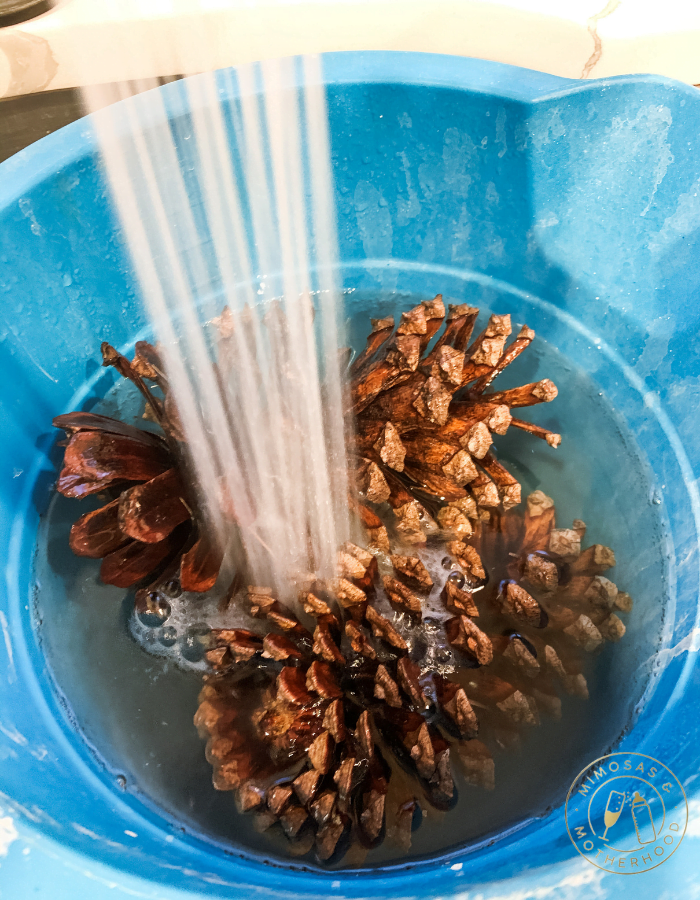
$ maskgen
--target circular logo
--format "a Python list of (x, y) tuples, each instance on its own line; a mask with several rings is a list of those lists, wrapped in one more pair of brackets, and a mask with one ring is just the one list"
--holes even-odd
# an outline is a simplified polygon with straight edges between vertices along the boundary
[(682, 786), (670, 769), (652, 757), (635, 753), (615, 753), (600, 758), (588, 765), (576, 778), (567, 795), (565, 813), (568, 832), (578, 852), (592, 864), (606, 871), (621, 874), (635, 874), (653, 869), (665, 861), (675, 852), (685, 833), (688, 817), (687, 800)]

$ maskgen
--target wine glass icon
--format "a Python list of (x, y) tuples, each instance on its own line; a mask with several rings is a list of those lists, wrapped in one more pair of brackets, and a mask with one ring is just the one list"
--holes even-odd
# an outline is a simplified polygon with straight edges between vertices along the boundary
[(625, 803), (625, 794), (611, 790), (608, 796), (604, 816), (605, 831), (601, 840), (606, 840), (607, 831), (611, 827), (618, 821)]

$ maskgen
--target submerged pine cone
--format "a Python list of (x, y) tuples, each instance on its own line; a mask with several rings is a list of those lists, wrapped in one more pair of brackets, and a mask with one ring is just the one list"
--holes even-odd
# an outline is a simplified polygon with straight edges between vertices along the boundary
[[(380, 583), (376, 558), (364, 549), (347, 543), (339, 555), (340, 576), (300, 594), (299, 603), (313, 625), (307, 630), (293, 611), (279, 603), (268, 589), (249, 587), (247, 600), (252, 614), (274, 629), (264, 635), (245, 629), (217, 630), (207, 657), (217, 674), (206, 681), (195, 722), (208, 741), (207, 754), (214, 766), (215, 787), (236, 790), (240, 809), (258, 811), (263, 828), (278, 822), (301, 853), (315, 845), (318, 860), (340, 858), (352, 842), (369, 849), (381, 842), (388, 826), (396, 840), (408, 846), (414, 814), (423, 802), (447, 810), (457, 800), (450, 763), (450, 743), (475, 736), (479, 724), (463, 689), (435, 672), (423, 673), (409, 654), (409, 644), (392, 622), (376, 608), (375, 595)], [(395, 557), (395, 577), (383, 578), (384, 595), (406, 624), (416, 629), (422, 620), (422, 602), (418, 593), (434, 586), (418, 558)], [(398, 767), (410, 772), (415, 784), (409, 791), (401, 779), (391, 779)], [(481, 650), (464, 646), (464, 652), (475, 666)], [(485, 646), (489, 639), (475, 628)]]
[[(249, 588), (248, 601), (253, 616), (266, 620), (268, 633), (242, 629), (218, 630), (207, 659), (216, 673), (208, 678), (195, 720), (207, 744), (216, 788), (235, 790), (240, 810), (257, 812), (257, 828), (282, 828), (294, 853), (304, 854), (314, 847), (319, 861), (337, 861), (352, 847), (353, 862), (359, 862), (358, 848), (373, 848), (386, 836), (408, 849), (416, 814), (428, 805), (447, 810), (457, 801), (451, 765), (457, 764), (466, 783), (493, 789), (495, 774), (491, 748), (516, 748), (522, 731), (539, 723), (541, 714), (561, 718), (560, 691), (586, 699), (585, 654), (624, 633), (624, 625), (597, 598), (612, 584), (599, 576), (615, 560), (611, 550), (598, 546), (580, 553), (586, 526), (555, 529), (553, 502), (539, 491), (529, 497), (525, 516), (512, 509), (520, 503), (520, 485), (494, 458), (491, 438), (514, 425), (558, 447), (560, 436), (512, 417), (511, 408), (554, 400), (557, 388), (547, 380), (500, 393), (484, 394), (493, 379), (529, 345), (535, 334), (526, 326), (507, 349), (510, 317), (492, 316), (484, 332), (468, 346), (478, 309), (451, 306), (443, 335), (425, 355), (446, 314), (440, 296), (405, 313), (395, 334), (392, 319), (374, 321), (366, 349), (351, 366), (358, 499), (353, 493), (348, 500), (368, 536), (371, 552), (350, 544), (339, 553), (337, 578), (300, 595), (301, 615), (281, 605), (266, 588)], [(420, 557), (429, 537), (433, 549), (443, 543), (446, 569), (438, 580)], [(439, 601), (443, 614), (427, 616)], [(394, 516), (384, 519), (387, 500)]]
[(536, 334), (525, 325), (508, 348), (505, 343), (511, 332), (510, 315), (491, 315), (485, 330), (469, 344), (479, 310), (465, 305), (450, 306), (443, 333), (427, 354), (429, 344), (444, 322), (445, 310), (441, 294), (403, 314), (395, 332), (393, 318), (374, 320), (366, 348), (351, 365), (352, 412), (356, 418), (357, 482), (360, 490), (370, 502), (390, 502), (404, 541), (423, 544), (430, 516), (437, 517), (439, 526), (465, 539), (474, 531), (471, 520), (488, 519), (491, 509), (509, 509), (520, 503), (520, 485), (491, 452), (492, 434), (503, 435), (511, 425), (545, 440), (551, 447), (558, 447), (561, 436), (512, 416), (512, 409), (551, 401), (558, 395), (555, 385), (547, 379), (502, 392), (484, 393), (495, 378), (529, 346)]
[(572, 658), (572, 646), (586, 653), (597, 650), (605, 641), (616, 642), (624, 636), (626, 629), (617, 612), (631, 611), (633, 599), (602, 574), (616, 565), (615, 555), (610, 548), (597, 544), (581, 549), (586, 535), (586, 524), (576, 519), (570, 529), (556, 528), (554, 503), (542, 491), (536, 491), (527, 498), (527, 508), (523, 517), (512, 512), (496, 515), (480, 533), (479, 546), (482, 554), (500, 574), (501, 580), (493, 590), (492, 601), (500, 613), (516, 624), (548, 629), (549, 641), (532, 637), (552, 676), (561, 681), (566, 692), (588, 698), (587, 685), (578, 665), (571, 663), (566, 668), (559, 657)]
[[(571, 529), (556, 529), (552, 499), (535, 491), (524, 516), (514, 511), (497, 514), (474, 535), (484, 559), (473, 545), (456, 540), (445, 543), (449, 566), (439, 584), (417, 555), (390, 555), (393, 574), (381, 577), (375, 555), (352, 544), (345, 545), (338, 557), (339, 577), (300, 594), (300, 616), (278, 602), (268, 588), (249, 587), (246, 601), (253, 616), (265, 622), (266, 632), (239, 628), (215, 631), (207, 658), (215, 674), (207, 677), (195, 721), (207, 743), (207, 756), (214, 768), (214, 787), (235, 791), (239, 809), (256, 813), (258, 829), (277, 827), (289, 838), (291, 851), (302, 855), (314, 847), (318, 860), (337, 862), (351, 847), (353, 862), (362, 861), (357, 848), (371, 849), (387, 836), (407, 850), (416, 816), (427, 804), (446, 811), (457, 801), (452, 766), (457, 764), (467, 784), (494, 787), (493, 749), (517, 748), (522, 731), (539, 723), (541, 714), (561, 718), (560, 692), (586, 700), (585, 657), (605, 640), (618, 640), (625, 628), (611, 609), (628, 610), (632, 602), (600, 574), (615, 562), (611, 549), (596, 545), (581, 552), (586, 527), (578, 520)], [(441, 618), (424, 614), (437, 596), (445, 612)], [(487, 584), (486, 568), (499, 578)], [(607, 605), (599, 597), (614, 597)]]
[[(168, 390), (155, 349), (145, 342), (138, 342), (133, 363), (103, 343), (103, 366), (113, 366), (136, 385), (145, 397), (151, 414), (161, 426), (164, 436), (128, 425), (111, 418), (86, 412), (76, 412), (56, 417), (52, 423), (67, 432), (63, 466), (56, 488), (63, 496), (80, 499), (98, 493), (108, 495), (107, 504), (77, 520), (71, 529), (70, 546), (76, 555), (102, 559), (100, 577), (103, 582), (125, 588), (144, 582), (148, 585), (137, 593), (136, 606), (147, 610), (158, 588), (176, 581), (183, 591), (208, 591), (215, 583), (221, 562), (220, 554), (201, 536), (193, 515), (194, 504), (187, 484), (177, 417), (170, 403)], [(144, 381), (149, 380), (162, 389), (165, 398), (161, 402)]]

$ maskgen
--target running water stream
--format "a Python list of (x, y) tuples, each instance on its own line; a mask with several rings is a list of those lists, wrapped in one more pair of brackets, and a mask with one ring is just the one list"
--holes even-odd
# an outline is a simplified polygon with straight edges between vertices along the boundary
[[(311, 571), (330, 577), (338, 546), (349, 537), (342, 378), (339, 354), (341, 301), (333, 275), (337, 256), (327, 117), (318, 58), (275, 60), (225, 73), (207, 73), (179, 82), (168, 90), (139, 93), (146, 85), (85, 88), (86, 106), (95, 112), (94, 121), (103, 163), (144, 303), (153, 325), (197, 481), (201, 509), (233, 568), (241, 567), (241, 544), (252, 581), (273, 586), (279, 595), (292, 599), (295, 580)], [(126, 103), (106, 106), (115, 90)], [(222, 94), (237, 97), (233, 103), (223, 103)]]

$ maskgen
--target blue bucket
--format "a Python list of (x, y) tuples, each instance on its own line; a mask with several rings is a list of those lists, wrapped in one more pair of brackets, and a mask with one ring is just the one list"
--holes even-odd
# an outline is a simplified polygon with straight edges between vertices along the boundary
[[(340, 257), (349, 313), (370, 312), (369, 298), (444, 297), (510, 313), (587, 378), (583, 399), (560, 398), (556, 429), (577, 443), (582, 467), (576, 478), (554, 467), (549, 484), (564, 518), (581, 515), (596, 527), (595, 540), (616, 546), (619, 564), (615, 577), (637, 600), (625, 640), (617, 646), (598, 690), (604, 701), (595, 730), (580, 739), (582, 764), (612, 750), (641, 753), (664, 762), (693, 797), (698, 762), (698, 628), (700, 500), (696, 482), (700, 451), (695, 413), (700, 395), (700, 160), (696, 150), (700, 97), (694, 89), (657, 76), (637, 76), (582, 83), (488, 62), (422, 54), (350, 53), (324, 56), (339, 223)], [(51, 501), (59, 456), (50, 422), (58, 413), (93, 404), (113, 383), (95, 362), (100, 340), (127, 349), (147, 326), (96, 159), (89, 120), (79, 120), (0, 165), (0, 372), (2, 376), (2, 540), (6, 588), (1, 603), (0, 785), (4, 805), (25, 833), (57, 842), (59, 855), (89, 857), (119, 885), (147, 878), (156, 897), (249, 895), (444, 896), (472, 889), (485, 897), (507, 885), (570, 887), (582, 898), (596, 871), (578, 856), (567, 834), (560, 789), (546, 814), (522, 818), (483, 841), (378, 870), (326, 872), (265, 860), (258, 854), (228, 849), (182, 828), (137, 792), (123, 791), (109, 750), (90, 743), (90, 724), (73, 714), (82, 701), (46, 663), (42, 641), (65, 639), (64, 646), (89, 647), (94, 636), (75, 618), (67, 586), (51, 568), (51, 555), (37, 549), (37, 533)], [(100, 897), (94, 884), (49, 862), (58, 880), (51, 896)], [(615, 884), (617, 895), (659, 896), (659, 874)], [(605, 433), (591, 432), (588, 408), (600, 394), (610, 406)], [(162, 87), (173, 116), (184, 115), (178, 84)], [(680, 860), (689, 843), (660, 872), (694, 874)], [(108, 718), (110, 695), (94, 716)], [(103, 616), (117, 618), (116, 608), (105, 603)]]

